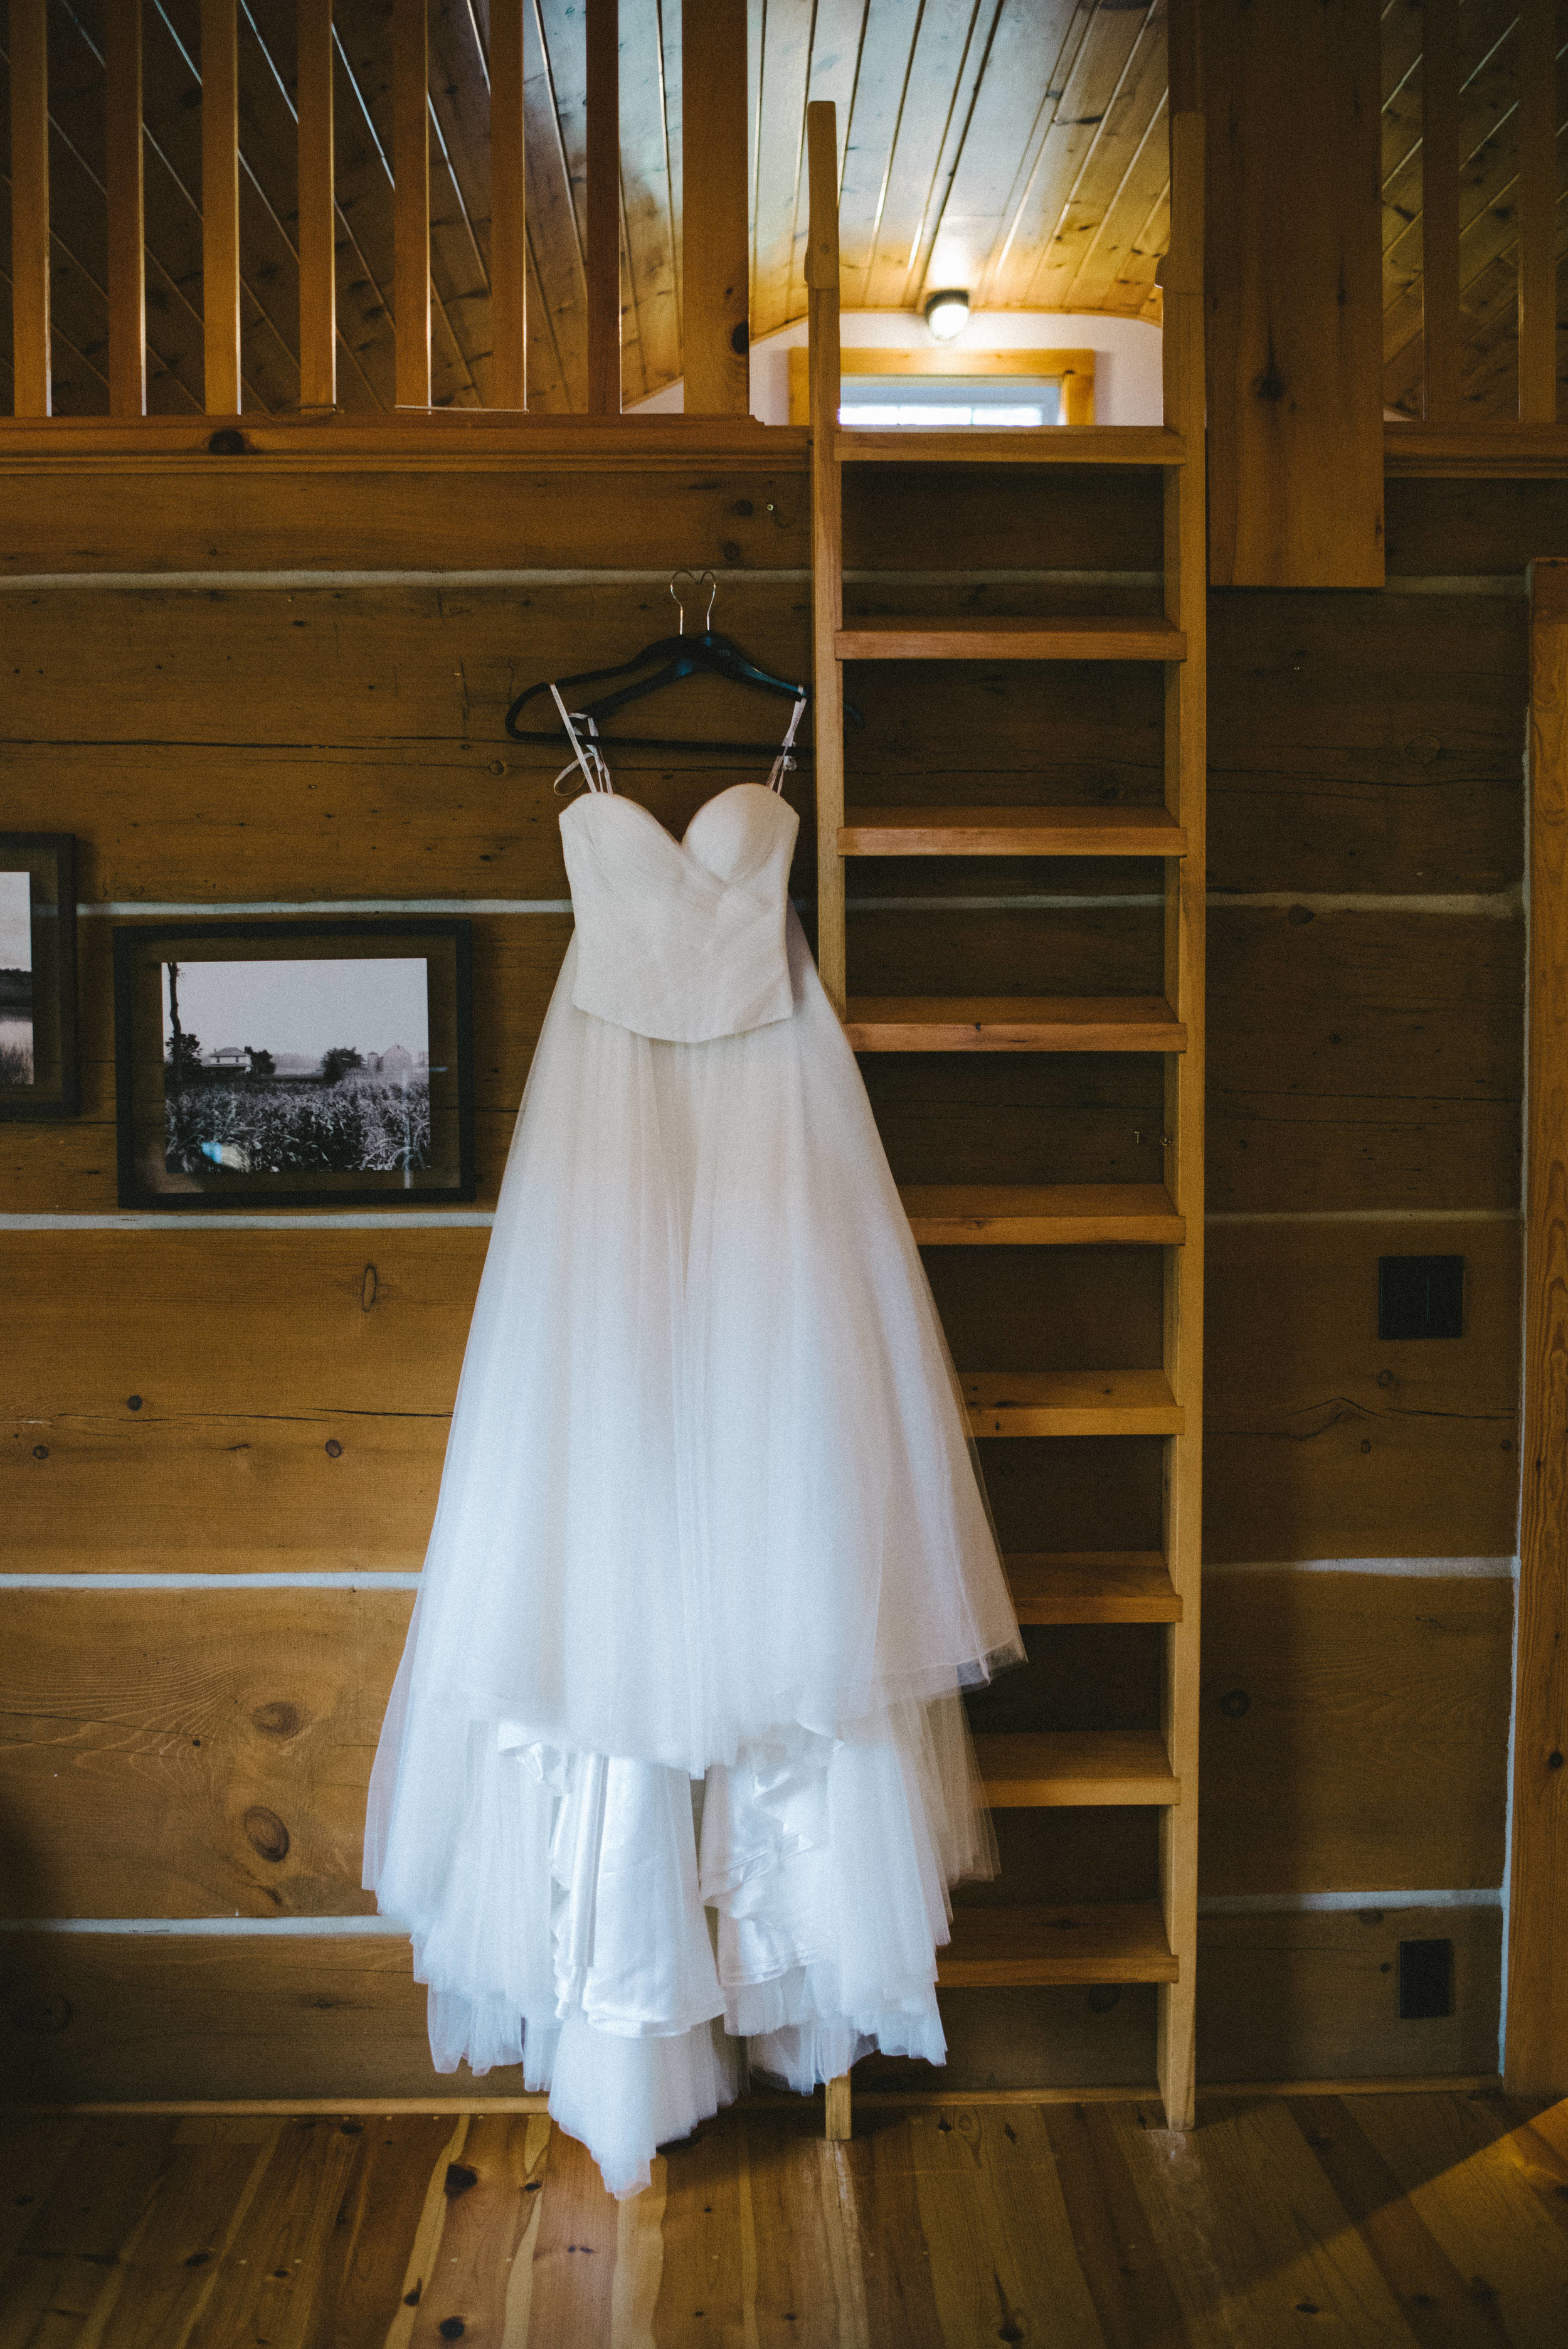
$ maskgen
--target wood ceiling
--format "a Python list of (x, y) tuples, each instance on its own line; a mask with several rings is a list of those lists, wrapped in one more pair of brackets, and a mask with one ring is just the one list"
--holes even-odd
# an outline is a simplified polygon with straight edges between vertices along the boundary
[[(1458, 12), (1460, 55), (1461, 393), (1467, 414), (1477, 422), (1511, 418), (1517, 413), (1518, 96), (1517, 0), (1464, 0)], [(1397, 415), (1418, 419), (1423, 410), (1422, 254), (1422, 11), (1419, 0), (1384, 0), (1382, 166), (1386, 406)], [(1557, 241), (1561, 323), (1563, 261), (1568, 255), (1568, 154), (1559, 70)], [(1559, 64), (1568, 39), (1568, 6), (1557, 9)], [(1559, 384), (1568, 357), (1560, 324)]]
[[(965, 284), (978, 306), (1098, 310), (1158, 317), (1154, 274), (1168, 233), (1165, 0), (751, 0), (752, 329), (759, 336), (804, 314), (804, 109), (810, 98), (834, 98), (841, 125), (845, 304), (906, 309), (940, 284)], [(555, 413), (585, 406), (583, 31), (582, 0), (528, 0), (529, 405)], [(624, 398), (633, 403), (680, 376), (680, 0), (621, 0)], [(433, 393), (438, 405), (483, 405), (489, 398), (488, 0), (431, 0)], [(1516, 399), (1515, 0), (1462, 0), (1461, 216), (1464, 399), (1478, 421), (1512, 414)], [(195, 412), (202, 405), (199, 0), (145, 0), (149, 404), (155, 412)], [(389, 0), (336, 0), (339, 400), (350, 409), (393, 404)], [(244, 405), (282, 413), (297, 405), (297, 273), (294, 248), (294, 0), (241, 0)], [(107, 409), (102, 48), (105, 0), (49, 0), (55, 398), (58, 413)], [(1382, 0), (1386, 402), (1392, 412), (1418, 418), (1421, 406), (1421, 0)], [(0, 319), (0, 403), (9, 404), (8, 324)], [(1560, 203), (1559, 254), (1568, 250), (1568, 203)]]
[[(837, 101), (842, 148), (845, 305), (906, 308), (938, 284), (965, 284), (977, 304), (1159, 315), (1152, 283), (1167, 225), (1165, 0), (751, 0), (752, 324), (760, 336), (804, 314), (804, 109), (810, 98)], [(529, 406), (558, 412), (585, 406), (583, 27), (582, 0), (528, 0)], [(680, 0), (621, 0), (624, 398), (633, 403), (680, 376)], [(488, 0), (434, 0), (430, 9), (434, 400), (483, 405), (489, 398)], [(200, 0), (145, 0), (149, 408), (190, 414), (201, 407)], [(298, 405), (293, 0), (240, 0), (243, 405), (284, 412)], [(390, 30), (387, 0), (336, 0), (339, 402), (354, 409), (393, 403)], [(49, 11), (55, 409), (68, 415), (107, 409), (102, 0), (51, 0)], [(0, 375), (0, 400), (9, 405), (9, 356)]]

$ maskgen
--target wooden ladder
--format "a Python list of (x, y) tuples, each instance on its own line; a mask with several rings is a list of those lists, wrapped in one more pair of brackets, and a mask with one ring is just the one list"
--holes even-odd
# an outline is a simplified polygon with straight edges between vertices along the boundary
[[(1160, 1813), (1160, 1899), (1148, 1902), (960, 1909), (938, 1968), (941, 1987), (1150, 1982), (1158, 1985), (1158, 2074), (1169, 2126), (1186, 2129), (1193, 2117), (1202, 1289), (1205, 566), (1202, 115), (1178, 111), (1171, 120), (1171, 245), (1164, 268), (1164, 427), (884, 432), (841, 429), (836, 109), (816, 102), (808, 108), (812, 551), (820, 973), (857, 1051), (1156, 1052), (1166, 1057), (1162, 1184), (910, 1188), (902, 1193), (917, 1241), (939, 1245), (1156, 1245), (1165, 1252), (1163, 1368), (968, 1375), (963, 1382), (977, 1437), (1153, 1435), (1164, 1440), (1162, 1550), (1141, 1554), (1012, 1554), (1006, 1561), (1017, 1615), (1024, 1624), (1157, 1623), (1164, 1627), (1161, 1730), (979, 1736), (980, 1769), (992, 1806), (1153, 1806)], [(864, 462), (1032, 463), (1160, 467), (1163, 481), (1163, 611), (1147, 618), (843, 620), (841, 467)], [(1164, 797), (1162, 808), (845, 808), (842, 663), (875, 659), (1158, 661), (1164, 665)], [(1165, 994), (1160, 998), (851, 999), (846, 994), (846, 858), (985, 855), (1163, 859)], [(827, 2091), (828, 2136), (850, 2133), (850, 2079), (844, 2075)]]

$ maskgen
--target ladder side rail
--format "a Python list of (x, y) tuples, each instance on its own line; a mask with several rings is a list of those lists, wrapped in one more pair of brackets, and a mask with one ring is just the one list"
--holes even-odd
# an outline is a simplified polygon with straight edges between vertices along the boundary
[(840, 387), (840, 278), (836, 107), (820, 100), (807, 109), (810, 213), (807, 254), (811, 447), (811, 539), (813, 629), (812, 724), (817, 810), (818, 897), (817, 961), (821, 982), (841, 1019), (845, 1016), (847, 957), (844, 876), (838, 836), (844, 819), (843, 681), (835, 639), (842, 625), (841, 471), (837, 451)]
[[(836, 445), (840, 393), (840, 279), (836, 106), (817, 100), (807, 109), (809, 213), (807, 257), (811, 450), (811, 540), (813, 631), (812, 727), (817, 807), (818, 922), (817, 962), (822, 984), (841, 1019), (846, 1009), (846, 931), (844, 868), (838, 840), (844, 815), (842, 668), (835, 645), (842, 621), (841, 477)], [(824, 2133), (830, 2141), (846, 2140), (851, 2132), (851, 2080), (846, 2072), (827, 2083)]]
[(1167, 1444), (1164, 1490), (1165, 1546), (1171, 1576), (1183, 1611), (1166, 1630), (1161, 1716), (1171, 1767), (1181, 1785), (1181, 1799), (1161, 1816), (1161, 1879), (1165, 1924), (1180, 1977), (1158, 1990), (1157, 2070), (1169, 2127), (1188, 2128), (1193, 2122), (1198, 1827), (1197, 1793), (1201, 1542), (1203, 1235), (1205, 655), (1206, 569), (1204, 484), (1203, 117), (1185, 110), (1171, 117), (1171, 245), (1165, 270), (1164, 361), (1165, 421), (1184, 435), (1188, 461), (1165, 477), (1165, 610), (1186, 636), (1186, 659), (1167, 664), (1165, 718), (1166, 799), (1169, 812), (1186, 830), (1187, 854), (1166, 861), (1165, 968), (1168, 1000), (1186, 1031), (1186, 1050), (1166, 1058), (1164, 1170), (1169, 1195), (1186, 1225), (1186, 1242), (1165, 1251), (1165, 1370), (1184, 1425)]

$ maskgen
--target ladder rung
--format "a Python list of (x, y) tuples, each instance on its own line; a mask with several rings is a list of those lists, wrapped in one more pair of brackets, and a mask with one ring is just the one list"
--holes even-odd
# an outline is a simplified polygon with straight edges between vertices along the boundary
[(1164, 998), (1037, 998), (1021, 996), (974, 998), (856, 998), (849, 1001), (844, 1031), (857, 1051), (950, 1051), (956, 1050), (1172, 1052), (1186, 1049), (1186, 1030)]
[(865, 429), (841, 426), (836, 435), (836, 451), (841, 462), (965, 463), (1067, 463), (1105, 466), (1173, 466), (1185, 461), (1185, 443), (1181, 434), (1160, 428), (1116, 427), (965, 428), (961, 429)]
[(984, 807), (851, 808), (838, 834), (839, 854), (847, 856), (977, 855), (1051, 856), (1180, 856), (1186, 853), (1186, 831), (1161, 807)]
[(1186, 1220), (1176, 1210), (1165, 1187), (1158, 1184), (1024, 1185), (923, 1185), (901, 1187), (901, 1196), (916, 1240), (923, 1245), (997, 1245), (1181, 1244), (1186, 1237)]
[(1178, 1621), (1183, 1615), (1182, 1600), (1172, 1586), (1166, 1559), (1160, 1551), (1091, 1553), (1012, 1553), (1004, 1560), (1015, 1610), (1020, 1622), (1037, 1625), (1095, 1622), (1132, 1623)]
[(1185, 1411), (1176, 1402), (1164, 1371), (1157, 1370), (962, 1373), (961, 1380), (972, 1433), (977, 1436), (1007, 1437), (1119, 1435), (1173, 1435), (1185, 1432)]
[(975, 1737), (975, 1745), (986, 1799), (992, 1807), (1171, 1806), (1180, 1801), (1180, 1784), (1171, 1770), (1164, 1742), (1159, 1732), (1078, 1731), (989, 1733)]
[(1179, 1980), (1179, 1961), (1170, 1949), (1160, 1903), (1150, 1901), (1057, 1907), (980, 1905), (954, 1909), (950, 1943), (938, 1951), (938, 1984), (940, 1988), (1043, 1986), (1053, 1983), (1156, 1982)]
[(839, 660), (1078, 660), (1172, 661), (1186, 657), (1186, 635), (1159, 615), (1068, 616), (1031, 618), (975, 616), (954, 617), (882, 616), (858, 618), (835, 633), (834, 650)]

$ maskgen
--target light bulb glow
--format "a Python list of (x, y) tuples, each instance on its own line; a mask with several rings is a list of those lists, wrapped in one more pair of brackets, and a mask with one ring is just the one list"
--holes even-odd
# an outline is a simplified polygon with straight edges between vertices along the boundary
[(945, 289), (932, 295), (923, 305), (923, 315), (931, 335), (938, 343), (951, 343), (964, 332), (969, 318), (969, 295), (964, 289)]

